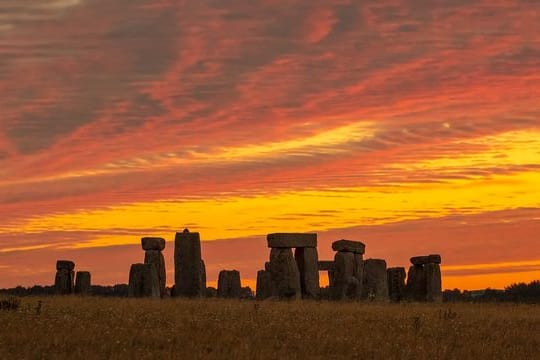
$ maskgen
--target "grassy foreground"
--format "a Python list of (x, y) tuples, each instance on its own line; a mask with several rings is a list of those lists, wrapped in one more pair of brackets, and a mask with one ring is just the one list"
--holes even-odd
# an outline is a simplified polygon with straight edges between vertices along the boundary
[[(217, 300), (188, 300), (172, 299), (162, 300), (54, 297), (50, 298), (24, 298), (18, 311), (0, 311), (0, 359), (99, 359), (219, 358), (228, 359), (343, 358), (390, 359), (533, 359), (540, 357), (540, 307), (532, 305), (490, 305), (459, 304), (455, 305), (334, 303), (330, 302), (261, 302)], [(42, 304), (38, 315), (38, 301)]]

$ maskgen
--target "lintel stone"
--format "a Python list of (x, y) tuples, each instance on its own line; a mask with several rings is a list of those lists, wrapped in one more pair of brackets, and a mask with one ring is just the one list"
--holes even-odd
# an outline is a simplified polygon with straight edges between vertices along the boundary
[(410, 260), (413, 265), (423, 265), (432, 263), (433, 264), (440, 264), (441, 262), (441, 256), (438, 254), (429, 254), (431, 255), (424, 256), (420, 256), (412, 257)]
[(317, 247), (317, 234), (313, 233), (274, 233), (267, 235), (267, 242), (269, 248), (290, 248)]
[(351, 252), (359, 254), (364, 254), (365, 252), (365, 244), (359, 241), (347, 240), (341, 239), (343, 240), (334, 241), (332, 244), (332, 249), (335, 251)]

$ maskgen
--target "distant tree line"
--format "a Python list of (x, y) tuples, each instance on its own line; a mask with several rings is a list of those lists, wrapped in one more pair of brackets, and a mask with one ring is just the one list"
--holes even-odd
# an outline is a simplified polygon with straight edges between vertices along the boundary
[(502, 290), (497, 290), (488, 288), (484, 290), (476, 290), (472, 291), (466, 290), (462, 291), (458, 289), (450, 290), (445, 290), (443, 293), (443, 301), (448, 302), (509, 302), (532, 303), (540, 303), (540, 280), (536, 280), (529, 283), (516, 283), (509, 286)]
[[(18, 286), (14, 288), (6, 289), (0, 289), (0, 294), (6, 295), (19, 296), (46, 296), (55, 294), (55, 290), (54, 286), (44, 286), (37, 285), (30, 287), (26, 287)], [(127, 297), (128, 293), (128, 284), (115, 284), (117, 285), (108, 286), (92, 285), (92, 294), (96, 296), (111, 297)]]

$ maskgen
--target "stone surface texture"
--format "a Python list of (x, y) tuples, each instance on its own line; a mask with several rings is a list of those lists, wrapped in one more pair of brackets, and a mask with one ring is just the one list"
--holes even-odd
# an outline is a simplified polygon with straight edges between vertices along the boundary
[(316, 248), (309, 248), (296, 248), (294, 253), (300, 275), (300, 280), (302, 295), (303, 298), (314, 299), (318, 299), (320, 295), (319, 273), (318, 266), (318, 253)]
[(278, 297), (284, 299), (297, 299), (301, 297), (301, 290), (300, 275), (298, 267), (293, 255), (292, 249), (288, 248), (272, 248), (270, 254), (270, 271), (273, 283)]
[(364, 254), (365, 252), (365, 244), (359, 241), (347, 240), (341, 239), (343, 240), (334, 241), (332, 244), (332, 248), (334, 251), (343, 252), (351, 252), (360, 254)]
[(219, 272), (218, 281), (218, 286), (217, 293), (218, 297), (225, 298), (240, 298), (242, 289), (241, 284), (240, 273), (236, 270), (223, 270)]
[(92, 291), (91, 284), (91, 276), (90, 272), (86, 271), (78, 271), (76, 274), (75, 286), (74, 290), (76, 295), (77, 294), (83, 296), (90, 295)]
[(145, 255), (144, 264), (151, 264), (155, 266), (159, 281), (160, 295), (162, 297), (164, 297), (166, 293), (166, 272), (164, 256), (160, 250), (146, 250)]
[(130, 269), (128, 291), (128, 297), (143, 297), (160, 298), (159, 278), (155, 266), (151, 264), (133, 264)]
[(141, 243), (143, 250), (147, 251), (148, 250), (156, 250), (160, 251), (164, 250), (166, 244), (165, 239), (157, 237), (144, 237), (141, 239)]
[(308, 247), (317, 248), (317, 234), (311, 233), (274, 233), (267, 235), (267, 243), (269, 248), (295, 248)]
[(368, 259), (364, 261), (364, 267), (362, 297), (370, 300), (381, 301), (388, 301), (388, 285), (387, 274), (386, 261), (381, 259)]
[(201, 255), (201, 245), (199, 233), (193, 232), (176, 232), (174, 253), (175, 273), (175, 291), (177, 296), (190, 297), (200, 297), (204, 296), (206, 285), (203, 281), (205, 277)]

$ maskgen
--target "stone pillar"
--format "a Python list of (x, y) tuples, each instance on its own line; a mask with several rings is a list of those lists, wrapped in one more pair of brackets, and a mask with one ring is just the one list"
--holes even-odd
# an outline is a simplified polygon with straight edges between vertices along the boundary
[(55, 293), (61, 295), (65, 295), (73, 293), (74, 287), (74, 270), (73, 272), (75, 266), (74, 262), (67, 260), (58, 260), (56, 264), (56, 270), (57, 270), (55, 278)]
[(388, 301), (388, 287), (387, 276), (386, 261), (381, 259), (367, 259), (364, 263), (364, 274), (363, 291), (362, 293), (364, 298), (368, 298), (369, 300), (384, 301)]
[(90, 295), (92, 291), (91, 286), (91, 276), (90, 272), (86, 271), (79, 271), (76, 273), (75, 290), (75, 294), (81, 295), (84, 296)]
[(295, 259), (299, 268), (301, 288), (303, 298), (316, 299), (320, 298), (320, 290), (317, 249), (312, 247), (307, 247), (303, 248), (295, 248)]
[(336, 253), (334, 259), (334, 264), (333, 273), (329, 269), (329, 279), (334, 299), (339, 300), (346, 298), (353, 299), (360, 299), (362, 291), (364, 267), (363, 260), (363, 255), (365, 251), (365, 246), (362, 242), (349, 240), (339, 240), (332, 243), (332, 248)]
[(301, 291), (300, 274), (291, 248), (272, 248), (270, 255), (270, 270), (272, 281), (276, 289), (277, 296), (286, 299), (297, 299), (301, 298)]
[(240, 298), (242, 287), (241, 289), (241, 284), (240, 273), (236, 270), (223, 270), (219, 272), (218, 283), (218, 297), (227, 298)]
[(175, 270), (175, 292), (177, 296), (188, 297), (203, 297), (207, 286), (203, 282), (205, 277), (201, 255), (201, 247), (200, 236), (198, 232), (192, 233), (186, 230), (176, 233), (174, 254)]
[(442, 302), (441, 272), (440, 271), (441, 256), (438, 253), (425, 256), (419, 256), (413, 257), (409, 260), (414, 265), (410, 267), (407, 282), (406, 292), (408, 299), (416, 301)]
[(165, 247), (165, 239), (161, 238), (153, 237), (143, 237), (141, 240), (142, 247), (145, 251), (145, 255), (144, 264), (152, 264), (156, 269), (158, 275), (160, 288), (160, 296), (164, 298), (166, 291), (166, 272), (164, 256), (163, 257), (162, 251)]
[(390, 300), (394, 302), (399, 302), (404, 298), (405, 292), (405, 279), (406, 275), (405, 268), (401, 267), (397, 267), (395, 268), (389, 268), (387, 271), (388, 291)]
[(133, 264), (130, 269), (128, 292), (128, 297), (144, 297), (159, 298), (161, 297), (160, 290), (160, 286), (158, 274), (156, 268), (153, 264)]
[(272, 279), (270, 271), (264, 270), (259, 270), (257, 273), (256, 295), (256, 299), (260, 300), (264, 300), (273, 296), (275, 296), (275, 291), (273, 290), (273, 286)]

